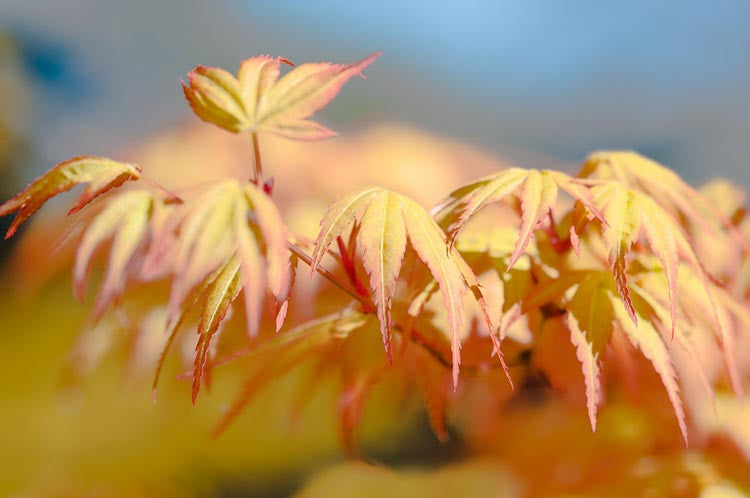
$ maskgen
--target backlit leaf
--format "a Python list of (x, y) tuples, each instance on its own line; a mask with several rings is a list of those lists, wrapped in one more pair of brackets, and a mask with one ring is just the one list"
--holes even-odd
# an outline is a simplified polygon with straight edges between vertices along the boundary
[(575, 346), (577, 357), (581, 364), (586, 386), (587, 407), (592, 430), (596, 431), (596, 417), (597, 407), (600, 397), (601, 385), (599, 376), (600, 374), (597, 355), (593, 350), (593, 346), (579, 326), (574, 315), (570, 314), (566, 317), (571, 336), (571, 343)]
[(611, 338), (615, 317), (614, 312), (605, 294), (607, 283), (600, 275), (592, 273), (579, 284), (574, 295), (570, 300), (567, 306), (568, 311), (567, 320), (571, 335), (571, 341), (576, 348), (577, 356), (581, 364), (586, 386), (587, 406), (592, 429), (596, 431), (596, 416), (597, 406), (600, 400), (599, 358)]
[[(701, 356), (691, 338), (702, 334), (701, 329), (693, 324), (691, 319), (693, 316), (682, 314), (680, 323), (675, 329), (674, 340), (681, 347), (691, 360), (690, 368), (698, 377), (709, 399), (714, 402), (714, 390), (706, 374)], [(668, 309), (668, 297), (661, 295), (651, 295), (646, 289), (636, 285), (634, 288), (637, 292), (639, 297), (643, 299), (654, 312), (655, 324), (660, 330), (664, 329), (663, 325), (670, 321), (670, 313)], [(655, 286), (660, 290), (663, 285)], [(730, 359), (727, 364), (732, 364)], [(662, 335), (667, 335), (662, 331)]]
[(88, 184), (74, 205), (70, 210), (69, 215), (77, 212), (95, 198), (108, 190), (118, 186), (129, 180), (134, 180), (141, 177), (141, 170), (139, 166), (132, 164), (117, 162), (106, 158), (91, 156), (81, 156), (64, 161), (30, 183), (23, 191), (0, 206), (0, 217), (13, 213), (17, 213), (5, 236), (6, 240), (15, 233), (19, 226), (38, 210), (47, 200), (80, 184)]
[(630, 295), (626, 270), (626, 256), (643, 234), (652, 252), (660, 259), (669, 290), (672, 327), (674, 331), (676, 319), (676, 296), (678, 264), (681, 256), (696, 266), (703, 272), (688, 241), (676, 221), (650, 197), (626, 187), (621, 183), (612, 181), (591, 188), (597, 206), (607, 221), (607, 225), (602, 225), (602, 238), (609, 254), (609, 258), (620, 295), (633, 322), (637, 321)]
[(464, 224), (478, 211), (486, 205), (502, 201), (512, 194), (521, 202), (521, 225), (519, 234), (509, 261), (508, 268), (512, 267), (524, 252), (535, 232), (556, 204), (560, 188), (586, 206), (594, 213), (598, 213), (588, 188), (578, 183), (572, 178), (560, 172), (545, 170), (511, 168), (478, 180), (453, 192), (432, 210), (442, 225), (447, 225), (448, 241), (452, 245)]
[(645, 193), (676, 219), (683, 217), (710, 234), (717, 235), (723, 230), (728, 230), (734, 241), (747, 250), (750, 246), (747, 240), (732, 225), (731, 221), (696, 189), (690, 186), (675, 173), (655, 161), (633, 151), (598, 151), (589, 155), (578, 176), (585, 178), (594, 178), (606, 180), (614, 179), (635, 190)]
[(237, 298), (242, 289), (242, 282), (240, 272), (240, 260), (232, 257), (219, 271), (203, 293), (198, 331), (199, 338), (196, 347), (193, 376), (192, 399), (194, 404), (198, 394), (205, 370), (212, 339), (227, 314), (231, 305)]
[(407, 245), (407, 233), (400, 201), (396, 195), (386, 191), (381, 191), (371, 199), (362, 218), (358, 239), (362, 252), (363, 265), (370, 276), (370, 288), (373, 290), (384, 343), (390, 360), (392, 361), (391, 332), (391, 301), (395, 291), (396, 282)]
[(94, 306), (94, 318), (100, 317), (105, 308), (115, 296), (122, 292), (126, 278), (128, 266), (139, 248), (143, 248), (144, 242), (150, 234), (149, 225), (155, 202), (159, 203), (160, 199), (155, 199), (150, 191), (132, 190), (121, 194), (115, 197), (101, 210), (87, 227), (78, 246), (74, 270), (74, 292), (78, 299), (83, 299), (86, 281), (94, 253), (98, 247), (108, 240), (112, 240), (106, 274)]
[(675, 413), (681, 433), (686, 444), (688, 439), (684, 412), (674, 369), (669, 352), (662, 338), (649, 319), (637, 310), (637, 314), (640, 319), (637, 325), (631, 320), (622, 301), (609, 292), (610, 301), (620, 328), (625, 334), (633, 346), (641, 351), (645, 357), (649, 360), (660, 377), (665, 388)]
[(253, 184), (241, 185), (233, 180), (226, 180), (211, 187), (199, 196), (178, 209), (170, 224), (175, 235), (172, 239), (166, 238), (161, 243), (169, 247), (156, 249), (161, 255), (162, 264), (168, 265), (175, 278), (169, 300), (169, 323), (173, 322), (185, 305), (188, 294), (213, 273), (235, 257), (239, 262), (240, 282), (244, 297), (248, 333), (251, 337), (256, 335), (260, 319), (262, 302), (267, 281), (273, 296), (284, 301), (288, 298), (291, 276), (288, 251), (286, 247), (286, 229), (276, 208), (265, 193)]
[(461, 330), (463, 323), (463, 298), (470, 285), (462, 274), (470, 268), (462, 266), (461, 256), (455, 251), (448, 251), (444, 234), (424, 208), (414, 201), (402, 195), (378, 188), (366, 188), (352, 194), (331, 205), (323, 219), (313, 255), (312, 269), (317, 268), (332, 242), (338, 237), (347, 235), (356, 222), (360, 227), (357, 237), (358, 246), (363, 248), (360, 257), (370, 277), (370, 284), (375, 293), (375, 302), (386, 347), (389, 351), (391, 322), (390, 313), (390, 300), (394, 291), (394, 281), (400, 272), (407, 240), (418, 256), (426, 265), (439, 286), (447, 314), (448, 328), (451, 341), (454, 386), (457, 382), (460, 362)]
[[(254, 215), (254, 219), (263, 237), (267, 267), (267, 275), (269, 288), (279, 304), (283, 305), (288, 299), (291, 286), (292, 270), (290, 263), (290, 254), (287, 248), (287, 232), (281, 215), (269, 196), (265, 194), (262, 190), (250, 185), (245, 188), (245, 194)], [(277, 326), (278, 330), (283, 323), (283, 316)]]
[(241, 64), (237, 78), (220, 68), (198, 66), (188, 74), (188, 84), (183, 83), (184, 94), (195, 114), (201, 119), (233, 132), (246, 131), (256, 132), (266, 131), (297, 140), (317, 140), (334, 136), (334, 132), (307, 119), (330, 102), (351, 77), (358, 75), (379, 56), (378, 52), (354, 64), (342, 65), (327, 63), (307, 63), (293, 69), (279, 79), (281, 63), (292, 65), (287, 59), (259, 56), (247, 59)]

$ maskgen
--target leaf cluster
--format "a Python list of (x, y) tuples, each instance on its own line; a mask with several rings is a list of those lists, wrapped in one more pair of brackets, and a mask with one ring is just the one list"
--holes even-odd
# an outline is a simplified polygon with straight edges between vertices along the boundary
[[(280, 73), (288, 59), (259, 56), (243, 61), (236, 76), (218, 68), (200, 66), (191, 71), (182, 89), (197, 117), (228, 131), (253, 136), (255, 176), (248, 182), (227, 179), (175, 194), (147, 178), (140, 166), (98, 157), (79, 157), (61, 162), (0, 207), (0, 216), (17, 213), (7, 237), (53, 196), (87, 183), (70, 214), (89, 206), (89, 216), (83, 219), (74, 268), (74, 292), (84, 300), (88, 277), (100, 249), (109, 249), (92, 316), (94, 324), (111, 308), (122, 309), (128, 287), (166, 285), (169, 290), (164, 302), (165, 343), (156, 371), (157, 378), (171, 345), (188, 323), (195, 322), (195, 345), (191, 371), (193, 403), (214, 367), (242, 356), (253, 357), (255, 367), (239, 398), (218, 428), (222, 429), (262, 385), (300, 363), (311, 363), (316, 378), (336, 372), (341, 376), (340, 421), (347, 446), (354, 447), (352, 434), (371, 388), (396, 372), (423, 395), (433, 428), (440, 439), (446, 439), (445, 412), (458, 387), (463, 348), (472, 359), (465, 368), (473, 378), (488, 378), (496, 368), (514, 385), (501, 346), (517, 352), (524, 340), (533, 356), (546, 324), (559, 321), (580, 365), (590, 425), (596, 430), (598, 408), (605, 398), (607, 364), (626, 365), (631, 350), (639, 350), (660, 378), (686, 441), (688, 431), (674, 356), (686, 353), (691, 360), (687, 370), (700, 378), (709, 396), (723, 380), (740, 395), (743, 375), (735, 357), (735, 343), (750, 323), (740, 272), (720, 280), (702, 265), (705, 238), (719, 237), (743, 257), (749, 246), (736, 221), (666, 168), (634, 152), (606, 151), (590, 154), (576, 176), (553, 170), (507, 168), (458, 188), (429, 210), (403, 194), (371, 186), (343, 196), (326, 210), (315, 242), (290, 232), (273, 198), (273, 185), (263, 182), (258, 135), (267, 132), (298, 140), (319, 140), (335, 133), (308, 119), (332, 100), (351, 77), (358, 75), (378, 57), (379, 52), (351, 65), (311, 63)], [(284, 329), (299, 261), (338, 288), (345, 298), (337, 312)], [(216, 342), (242, 295), (246, 339), (229, 343), (235, 351), (221, 357)], [(723, 359), (724, 376), (706, 371), (699, 345), (717, 351)], [(383, 342), (385, 356), (372, 344), (373, 331)]]

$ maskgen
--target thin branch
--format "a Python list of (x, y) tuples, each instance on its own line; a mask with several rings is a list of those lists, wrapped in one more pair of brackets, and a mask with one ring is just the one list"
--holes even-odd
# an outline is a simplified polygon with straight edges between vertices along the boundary
[[(393, 329), (401, 334), (411, 342), (419, 346), (432, 356), (441, 364), (447, 368), (452, 368), (452, 361), (447, 354), (439, 350), (438, 346), (425, 338), (425, 337), (412, 327), (411, 331), (408, 335), (400, 324), (394, 322)], [(358, 293), (356, 289), (352, 288), (350, 284), (321, 266), (315, 271), (362, 304), (363, 308), (362, 313), (366, 314), (370, 312), (374, 309), (372, 302)], [(502, 367), (502, 363), (484, 363), (481, 365), (462, 365), (462, 371), (469, 373), (476, 373)], [(288, 242), (288, 248), (310, 267), (313, 259), (301, 248), (292, 242)]]
[[(345, 270), (349, 278), (351, 284), (355, 287), (358, 294), (364, 298), (369, 303), (371, 303), (370, 293), (362, 282), (357, 276), (356, 269), (352, 255), (353, 255), (353, 251), (348, 250), (340, 235), (337, 238), (337, 243), (341, 259), (341, 263)], [(367, 308), (366, 313), (371, 312), (373, 308)]]
[[(366, 308), (372, 305), (352, 287), (350, 284), (320, 265), (315, 269), (318, 273), (362, 304)], [(301, 248), (292, 242), (288, 242), (288, 248), (293, 253), (308, 266), (312, 266), (312, 258)]]
[(556, 252), (560, 254), (565, 252), (570, 249), (572, 245), (570, 236), (564, 239), (561, 239), (557, 232), (557, 227), (555, 219), (551, 209), (550, 209), (548, 214), (549, 222), (543, 229), (548, 236), (552, 247)]
[(254, 158), (254, 166), (253, 177), (252, 181), (257, 185), (263, 187), (263, 175), (261, 158), (260, 151), (259, 141), (258, 136), (256, 132), (252, 132), (251, 135), (253, 148)]

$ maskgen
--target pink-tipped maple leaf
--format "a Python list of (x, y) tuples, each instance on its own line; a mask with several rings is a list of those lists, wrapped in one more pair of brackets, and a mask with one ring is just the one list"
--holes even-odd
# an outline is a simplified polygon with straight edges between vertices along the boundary
[(684, 412), (670, 352), (665, 340), (657, 330), (646, 301), (639, 297), (633, 300), (633, 312), (638, 319), (636, 323), (617, 294), (610, 275), (603, 273), (592, 272), (579, 283), (575, 293), (567, 305), (567, 322), (571, 335), (571, 341), (576, 348), (577, 357), (581, 363), (586, 386), (587, 406), (592, 429), (596, 429), (596, 412), (601, 396), (599, 357), (610, 340), (614, 331), (618, 330), (625, 334), (632, 346), (639, 350), (651, 363), (661, 379), (673, 408), (683, 437), (687, 444), (687, 429)]
[(237, 258), (245, 303), (248, 333), (251, 337), (256, 335), (259, 326), (262, 300), (266, 283), (274, 296), (281, 301), (287, 300), (291, 273), (289, 258), (290, 254), (286, 246), (286, 229), (275, 206), (264, 192), (253, 184), (240, 185), (236, 180), (226, 180), (211, 187), (198, 197), (179, 208), (170, 223), (175, 236), (161, 241), (156, 250), (161, 256), (161, 263), (169, 265), (175, 277), (168, 307), (169, 322), (173, 323), (185, 306), (190, 292), (233, 258)]
[(607, 222), (601, 225), (601, 234), (615, 278), (619, 294), (632, 321), (636, 324), (637, 320), (628, 285), (627, 262), (626, 257), (636, 243), (644, 239), (653, 253), (659, 259), (668, 286), (673, 331), (676, 323), (677, 289), (677, 274), (680, 261), (684, 261), (691, 265), (699, 274), (706, 278), (704, 270), (698, 261), (691, 244), (677, 221), (665, 210), (650, 197), (638, 191), (629, 188), (619, 181), (610, 181), (594, 186), (591, 190), (597, 208)]
[(582, 178), (591, 178), (605, 180), (616, 180), (635, 190), (646, 194), (670, 214), (674, 220), (684, 219), (708, 233), (715, 236), (723, 230), (727, 231), (733, 240), (746, 251), (750, 250), (750, 242), (733, 226), (732, 222), (699, 191), (689, 185), (676, 173), (653, 160), (633, 151), (597, 151), (588, 156), (578, 176)]
[(195, 402), (205, 375), (208, 357), (212, 340), (226, 316), (232, 304), (237, 298), (242, 290), (242, 281), (240, 271), (240, 260), (234, 257), (221, 267), (210, 279), (200, 298), (200, 318), (198, 328), (198, 340), (196, 347), (192, 384), (192, 401)]
[(466, 222), (481, 209), (490, 204), (500, 202), (512, 195), (516, 196), (521, 204), (521, 224), (520, 231), (508, 264), (510, 270), (526, 249), (533, 235), (557, 203), (560, 188), (588, 208), (594, 213), (598, 213), (588, 188), (567, 175), (557, 171), (515, 168), (509, 169), (487, 176), (454, 191), (434, 208), (432, 212), (441, 224), (447, 226), (448, 242), (452, 246), (459, 232)]
[[(323, 218), (312, 258), (313, 271), (318, 267), (333, 241), (348, 234), (356, 223), (360, 226), (356, 236), (362, 262), (370, 278), (370, 286), (373, 291), (383, 340), (387, 353), (391, 352), (391, 304), (408, 242), (427, 267), (439, 286), (447, 313), (448, 327), (451, 343), (454, 386), (458, 381), (461, 341), (461, 329), (463, 325), (463, 296), (473, 285), (465, 279), (464, 273), (472, 271), (463, 262), (457, 251), (448, 249), (444, 233), (422, 206), (405, 196), (380, 188), (371, 187), (360, 190), (345, 197), (331, 205)], [(471, 290), (478, 293), (478, 287)]]
[(107, 158), (91, 156), (80, 156), (62, 162), (31, 182), (23, 191), (4, 203), (0, 207), (0, 217), (17, 213), (5, 236), (6, 239), (14, 235), (20, 225), (38, 210), (49, 199), (80, 184), (88, 184), (68, 214), (73, 214), (81, 209), (101, 194), (130, 180), (135, 180), (141, 178), (141, 170), (139, 166), (133, 164), (118, 162)]
[(106, 242), (112, 240), (104, 279), (95, 301), (93, 314), (95, 319), (99, 318), (113, 299), (122, 293), (128, 274), (132, 272), (129, 268), (139, 252), (145, 254), (152, 231), (151, 224), (154, 212), (169, 209), (162, 199), (149, 190), (130, 190), (113, 197), (95, 216), (85, 229), (77, 250), (74, 268), (74, 293), (80, 301), (84, 298), (86, 281), (89, 273), (95, 251)]
[(354, 64), (346, 65), (327, 63), (306, 63), (293, 69), (279, 79), (281, 64), (294, 65), (286, 59), (263, 56), (252, 57), (241, 63), (237, 78), (221, 68), (198, 66), (188, 74), (188, 84), (183, 83), (184, 94), (195, 114), (201, 119), (232, 132), (248, 131), (253, 132), (271, 132), (288, 138), (300, 140), (318, 140), (335, 136), (334, 132), (315, 122), (308, 120), (313, 114), (327, 105), (339, 92), (345, 83), (353, 76), (362, 75), (362, 71), (381, 55), (377, 52)]

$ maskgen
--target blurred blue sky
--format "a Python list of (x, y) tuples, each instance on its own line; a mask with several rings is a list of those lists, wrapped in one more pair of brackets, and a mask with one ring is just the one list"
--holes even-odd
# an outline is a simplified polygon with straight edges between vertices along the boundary
[(695, 181), (723, 174), (749, 187), (750, 173), (745, 163), (750, 120), (750, 1), (679, 2), (507, 1), (401, 1), (357, 2), (337, 0), (302, 1), (200, 0), (3, 0), (0, 4), (0, 27), (11, 30), (17, 36), (40, 99), (34, 109), (35, 136), (42, 164), (82, 152), (113, 154), (113, 148), (190, 117), (179, 92), (178, 79), (197, 63), (234, 67), (244, 57), (258, 53), (284, 55), (298, 61), (327, 59), (351, 61), (379, 49), (386, 53), (368, 72), (370, 81), (347, 88), (337, 105), (324, 112), (323, 121), (361, 125), (382, 121), (403, 121), (475, 143), (524, 162), (546, 159), (551, 163), (577, 161), (594, 148), (634, 148), (663, 161)]
[(748, 70), (750, 42), (750, 2), (740, 0), (711, 2), (658, 2), (643, 0), (623, 2), (565, 1), (426, 1), (380, 0), (375, 8), (372, 3), (337, 0), (253, 2), (249, 0), (234, 0), (249, 17), (261, 16), (277, 25), (348, 40), (364, 50), (375, 46), (435, 77), (439, 77), (470, 92), (481, 92), (491, 99), (501, 88), (531, 102), (557, 99), (605, 84), (614, 86), (635, 85), (672, 101), (697, 92), (715, 90), (731, 82), (738, 70)]

